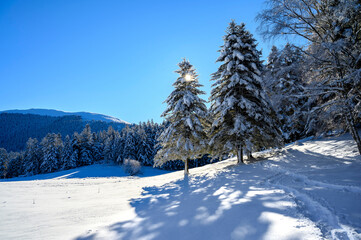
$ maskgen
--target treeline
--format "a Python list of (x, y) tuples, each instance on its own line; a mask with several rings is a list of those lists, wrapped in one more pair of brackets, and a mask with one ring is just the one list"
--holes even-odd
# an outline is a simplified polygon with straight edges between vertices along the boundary
[[(67, 135), (63, 142), (61, 134), (49, 133), (39, 142), (36, 138), (29, 138), (24, 151), (16, 152), (7, 152), (4, 148), (0, 148), (0, 173), (2, 178), (10, 178), (20, 176), (29, 176), (37, 174), (54, 172), (60, 170), (65, 170), (96, 163), (105, 162), (112, 163), (121, 165), (125, 159), (132, 159), (138, 161), (144, 166), (153, 166), (154, 162), (153, 160), (156, 153), (159, 148), (157, 138), (164, 128), (164, 124), (159, 124), (150, 121), (137, 125), (128, 126), (119, 131), (110, 126), (107, 131), (92, 132), (91, 128), (89, 124), (79, 133), (76, 132), (71, 135)], [(161, 168), (171, 170), (176, 170), (184, 168), (184, 163), (180, 160), (169, 162)], [(204, 155), (203, 157), (193, 162), (191, 167), (200, 166), (209, 163), (211, 159)]]
[(79, 116), (66, 116), (58, 117), (29, 114), (0, 113), (0, 148), (4, 148), (8, 151), (22, 151), (26, 145), (26, 141), (30, 138), (35, 138), (40, 139), (44, 138), (47, 134), (52, 132), (59, 133), (64, 137), (67, 135), (71, 136), (75, 132), (81, 132), (88, 123), (93, 131), (96, 132), (107, 130), (109, 126), (119, 131), (126, 126), (126, 124), (100, 121), (85, 121)]

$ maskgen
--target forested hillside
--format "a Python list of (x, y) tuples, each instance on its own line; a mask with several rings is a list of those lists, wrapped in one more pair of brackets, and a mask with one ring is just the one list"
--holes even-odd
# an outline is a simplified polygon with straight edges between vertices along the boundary
[(106, 130), (111, 126), (116, 130), (120, 130), (126, 126), (126, 124), (100, 121), (85, 121), (79, 116), (67, 116), (59, 117), (45, 116), (29, 114), (0, 113), (0, 148), (4, 148), (8, 151), (21, 151), (25, 149), (26, 143), (29, 138), (36, 138), (40, 140), (45, 137), (48, 133), (60, 133), (62, 136), (71, 135), (75, 132), (81, 132), (88, 123), (94, 132)]

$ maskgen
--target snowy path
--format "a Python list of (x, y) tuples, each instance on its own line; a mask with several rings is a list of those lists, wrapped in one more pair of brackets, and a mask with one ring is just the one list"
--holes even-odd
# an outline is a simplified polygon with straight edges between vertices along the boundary
[(289, 194), (293, 198), (299, 209), (300, 213), (302, 213), (316, 224), (323, 234), (325, 238), (340, 239), (357, 239), (361, 236), (353, 228), (341, 223), (339, 216), (343, 216), (342, 222), (349, 225), (353, 223), (347, 216), (343, 215), (342, 210), (333, 206), (332, 199), (321, 196), (328, 191), (333, 195), (346, 195), (348, 192), (355, 193), (361, 197), (361, 190), (359, 187), (351, 186), (345, 186), (325, 183), (308, 179), (305, 175), (295, 173), (281, 169), (277, 173), (266, 180), (267, 186), (284, 190), (284, 192)]
[(6, 182), (0, 182), (0, 239), (196, 239), (357, 239), (361, 239), (361, 160), (349, 135), (337, 138), (304, 142), (297, 145), (290, 145), (274, 156), (268, 156), (268, 160), (246, 165), (235, 165), (235, 158), (225, 161), (191, 170), (190, 181), (182, 181), (182, 171), (149, 177), (137, 178), (114, 177), (110, 178), (78, 178), (68, 179), (60, 177), (55, 179)]

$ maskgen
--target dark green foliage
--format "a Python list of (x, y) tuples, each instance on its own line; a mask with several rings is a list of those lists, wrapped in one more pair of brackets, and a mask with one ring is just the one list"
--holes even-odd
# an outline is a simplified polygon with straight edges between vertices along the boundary
[(117, 123), (109, 123), (101, 121), (83, 121), (81, 117), (77, 116), (68, 116), (58, 117), (44, 116), (29, 114), (0, 113), (0, 148), (4, 148), (8, 151), (21, 151), (26, 147), (26, 143), (29, 138), (35, 138), (40, 140), (45, 137), (49, 133), (59, 133), (63, 136), (69, 135), (70, 136), (74, 134), (74, 132), (81, 132), (88, 123), (93, 131), (97, 132), (105, 130), (110, 126), (119, 131), (125, 126), (125, 124)]

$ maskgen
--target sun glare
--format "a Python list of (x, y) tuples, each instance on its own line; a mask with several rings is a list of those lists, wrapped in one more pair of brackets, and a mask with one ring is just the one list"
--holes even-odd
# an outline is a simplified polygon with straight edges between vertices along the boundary
[(191, 75), (187, 74), (185, 76), (185, 80), (187, 81), (191, 81), (192, 79)]

